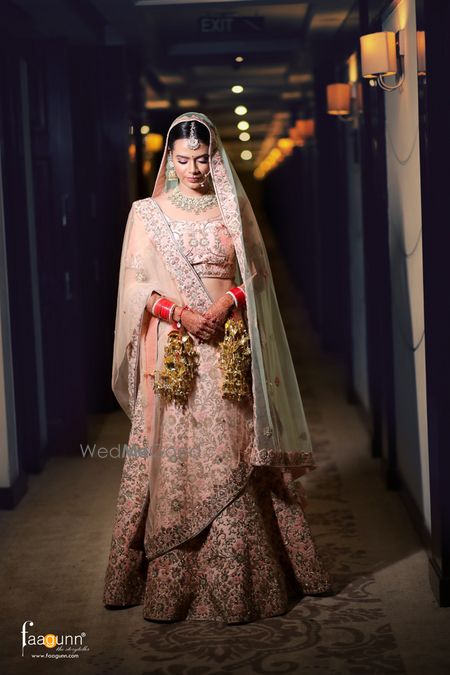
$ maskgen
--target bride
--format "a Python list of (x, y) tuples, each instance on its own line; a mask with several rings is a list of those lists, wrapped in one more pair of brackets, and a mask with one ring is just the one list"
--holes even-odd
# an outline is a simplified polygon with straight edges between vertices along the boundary
[(103, 597), (105, 607), (143, 604), (143, 617), (152, 620), (211, 620), (229, 623), (250, 621), (285, 613), (292, 598), (331, 593), (330, 578), (319, 557), (303, 510), (307, 500), (299, 477), (315, 468), (310, 434), (276, 296), (266, 250), (252, 207), (212, 121), (205, 114), (189, 112), (176, 118), (170, 126), (152, 196), (132, 203), (125, 231), (120, 267), (111, 388), (132, 423), (118, 497)]

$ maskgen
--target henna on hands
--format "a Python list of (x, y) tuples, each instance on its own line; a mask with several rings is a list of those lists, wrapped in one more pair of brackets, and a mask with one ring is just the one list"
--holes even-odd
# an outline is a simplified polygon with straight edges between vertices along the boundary
[[(195, 310), (185, 309), (182, 316), (181, 322), (185, 329), (190, 333), (201, 340), (207, 341), (212, 338), (223, 337), (224, 333), (224, 325), (230, 313), (238, 319), (241, 314), (240, 310), (235, 307), (233, 300), (228, 294), (224, 294), (213, 303), (211, 305), (206, 312), (200, 313)], [(174, 311), (173, 317), (175, 321), (179, 319), (181, 308), (177, 306)]]
[(204, 316), (212, 320), (216, 328), (215, 336), (223, 336), (224, 332), (224, 325), (230, 313), (230, 311), (234, 306), (233, 299), (228, 294), (224, 294), (213, 303), (204, 314)]
[(209, 340), (216, 332), (216, 326), (213, 320), (194, 310), (186, 310), (183, 313), (181, 322), (188, 332), (202, 340)]

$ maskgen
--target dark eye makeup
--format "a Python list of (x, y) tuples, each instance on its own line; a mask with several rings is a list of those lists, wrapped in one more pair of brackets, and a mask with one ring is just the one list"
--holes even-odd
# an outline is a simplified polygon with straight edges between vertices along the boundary
[[(199, 160), (199, 163), (203, 164), (207, 164), (208, 162), (208, 160)], [(179, 160), (177, 161), (181, 164), (187, 164), (187, 162), (185, 161)]]

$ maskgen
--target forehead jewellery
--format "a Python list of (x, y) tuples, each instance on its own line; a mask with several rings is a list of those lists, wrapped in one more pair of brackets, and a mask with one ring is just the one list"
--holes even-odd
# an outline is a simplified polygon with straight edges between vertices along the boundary
[(187, 144), (189, 148), (194, 150), (198, 148), (200, 144), (200, 140), (198, 138), (195, 133), (195, 125), (193, 120), (190, 125), (190, 133), (189, 138)]

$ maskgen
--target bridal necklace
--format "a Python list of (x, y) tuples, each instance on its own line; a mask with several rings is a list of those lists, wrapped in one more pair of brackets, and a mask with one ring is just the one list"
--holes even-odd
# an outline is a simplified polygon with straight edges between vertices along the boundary
[(181, 209), (189, 212), (193, 211), (198, 214), (217, 205), (217, 198), (215, 193), (204, 194), (199, 197), (192, 197), (184, 195), (180, 190), (178, 184), (168, 196), (168, 198), (172, 203), (173, 205)]

